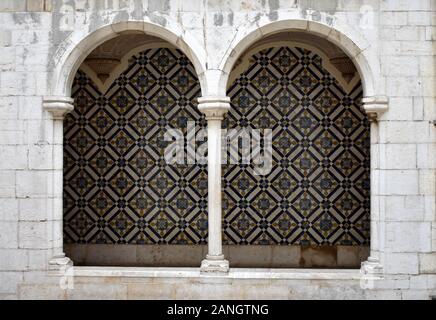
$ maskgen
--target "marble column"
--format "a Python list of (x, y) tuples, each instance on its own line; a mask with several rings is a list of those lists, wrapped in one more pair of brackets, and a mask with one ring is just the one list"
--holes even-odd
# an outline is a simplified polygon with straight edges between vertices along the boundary
[(371, 199), (370, 250), (370, 255), (366, 261), (362, 262), (361, 273), (368, 275), (381, 275), (383, 272), (381, 254), (384, 244), (384, 216), (381, 215), (383, 211), (380, 207), (380, 165), (380, 147), (379, 121), (382, 114), (388, 110), (388, 101), (386, 97), (366, 97), (362, 99), (363, 107), (367, 115), (370, 122), (370, 159), (371, 183), (370, 187)]
[(52, 254), (49, 263), (49, 269), (56, 270), (60, 268), (72, 265), (72, 261), (67, 257), (63, 251), (63, 164), (63, 122), (65, 115), (73, 110), (73, 99), (68, 97), (49, 96), (44, 98), (43, 103), (44, 110), (51, 113), (52, 125), (52, 131), (53, 133), (51, 142), (53, 149), (53, 160), (52, 158), (53, 167), (51, 189), (52, 194), (49, 201), (52, 201), (51, 210), (52, 210), (50, 219), (52, 222), (51, 235), (52, 233)]
[(200, 272), (227, 273), (229, 269), (229, 263), (224, 257), (222, 247), (222, 193), (221, 186), (222, 172), (221, 168), (222, 150), (221, 126), (224, 115), (230, 108), (230, 98), (225, 96), (222, 97), (210, 96), (198, 98), (199, 103), (198, 107), (201, 112), (205, 114), (207, 122), (208, 156), (208, 253), (201, 264)]

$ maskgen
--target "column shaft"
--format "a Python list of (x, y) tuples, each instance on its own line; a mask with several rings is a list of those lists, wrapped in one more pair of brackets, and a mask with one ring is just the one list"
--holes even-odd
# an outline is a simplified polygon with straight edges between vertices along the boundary
[(208, 120), (208, 183), (208, 234), (208, 259), (223, 259), (224, 257), (222, 253), (222, 205), (221, 182), (221, 120), (213, 119)]
[(201, 272), (215, 272), (226, 273), (229, 269), (229, 263), (224, 258), (222, 250), (222, 204), (221, 175), (221, 145), (222, 141), (221, 134), (221, 124), (225, 113), (229, 110), (230, 106), (228, 97), (202, 97), (198, 99), (199, 101), (199, 110), (203, 112), (206, 116), (208, 130), (208, 254), (201, 264)]

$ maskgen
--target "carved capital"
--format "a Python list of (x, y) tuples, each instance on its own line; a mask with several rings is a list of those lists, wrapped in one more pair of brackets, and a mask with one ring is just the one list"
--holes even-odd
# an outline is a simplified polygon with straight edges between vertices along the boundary
[(53, 119), (58, 120), (63, 120), (64, 116), (68, 113), (72, 111), (74, 108), (73, 103), (73, 99), (69, 97), (55, 96), (48, 96), (43, 98), (43, 108), (44, 110), (52, 113), (53, 117)]
[(205, 114), (207, 120), (222, 120), (225, 114), (229, 111), (230, 107), (230, 98), (226, 96), (207, 96), (198, 98), (198, 103), (199, 103), (198, 107), (201, 112)]
[(372, 121), (377, 121), (383, 113), (387, 111), (388, 109), (388, 98), (384, 96), (373, 96), (371, 97), (365, 97), (362, 99), (363, 107), (368, 116), (369, 120)]

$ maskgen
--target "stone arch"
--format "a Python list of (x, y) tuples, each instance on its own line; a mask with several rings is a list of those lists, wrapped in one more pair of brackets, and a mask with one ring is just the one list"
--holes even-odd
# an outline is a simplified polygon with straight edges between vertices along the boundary
[[(361, 37), (353, 40), (349, 34), (353, 34), (354, 38), (358, 38), (358, 33), (351, 30), (345, 30), (342, 32), (335, 28), (325, 24), (306, 20), (290, 19), (292, 20), (283, 20), (265, 24), (261, 26), (257, 25), (241, 39), (234, 41), (227, 52), (219, 67), (222, 72), (219, 82), (218, 89), (221, 94), (225, 93), (229, 76), (240, 55), (244, 53), (248, 48), (260, 40), (270, 35), (281, 32), (288, 31), (295, 31), (306, 32), (326, 39), (334, 44), (344, 51), (354, 64), (360, 76), (362, 82), (364, 97), (369, 97), (381, 95), (378, 91), (383, 89), (378, 88), (378, 81), (376, 75), (380, 74), (379, 70), (379, 66), (375, 63), (370, 64), (371, 58), (367, 50), (370, 46), (369, 42)], [(348, 28), (344, 26), (342, 29)]]
[[(217, 66), (220, 73), (216, 80), (215, 94), (219, 96), (226, 96), (229, 79), (232, 71), (240, 57), (255, 44), (269, 36), (283, 32), (294, 31), (311, 34), (327, 40), (343, 51), (353, 63), (361, 80), (363, 92), (363, 107), (370, 121), (371, 139), (370, 155), (371, 161), (371, 178), (370, 195), (372, 203), (376, 202), (379, 188), (379, 184), (375, 170), (378, 159), (377, 154), (380, 116), (388, 110), (388, 102), (385, 91), (385, 85), (382, 81), (379, 62), (376, 51), (366, 39), (355, 28), (336, 20), (332, 25), (301, 19), (288, 19), (273, 22), (260, 20), (241, 30), (246, 31), (241, 35), (236, 35), (223, 58)], [(370, 231), (370, 255), (367, 261), (362, 263), (362, 273), (378, 274), (383, 272), (380, 237), (385, 233), (377, 218), (379, 213), (376, 207), (372, 206), (370, 213), (371, 226)]]
[(206, 57), (204, 49), (196, 42), (196, 40), (184, 31), (175, 28), (165, 27), (150, 22), (140, 21), (125, 21), (103, 26), (92, 32), (87, 34), (79, 31), (73, 34), (60, 45), (54, 56), (54, 60), (58, 62), (53, 67), (50, 90), (51, 96), (56, 96), (69, 97), (71, 93), (71, 88), (74, 77), (79, 67), (87, 56), (97, 47), (101, 44), (122, 34), (128, 32), (142, 32), (147, 35), (154, 36), (166, 41), (182, 51), (189, 59), (193, 64), (196, 72), (199, 79), (201, 88), (205, 87), (203, 78), (202, 76), (206, 68)]

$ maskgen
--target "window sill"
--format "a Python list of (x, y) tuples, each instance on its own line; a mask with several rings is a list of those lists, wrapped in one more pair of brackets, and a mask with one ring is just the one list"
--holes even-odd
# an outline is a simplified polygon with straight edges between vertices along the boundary
[(140, 267), (114, 267), (82, 266), (73, 266), (74, 276), (81, 277), (105, 277), (150, 278), (217, 278), (240, 279), (274, 279), (317, 280), (361, 280), (361, 274), (360, 269), (276, 269), (244, 268), (231, 268), (229, 274), (206, 274), (200, 273), (199, 268), (167, 267), (156, 268)]

